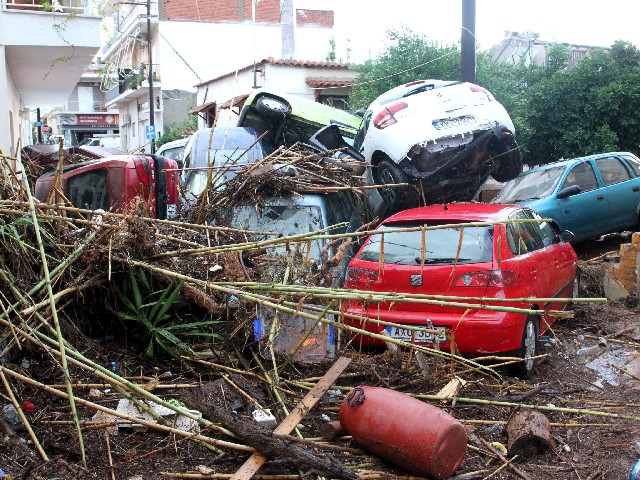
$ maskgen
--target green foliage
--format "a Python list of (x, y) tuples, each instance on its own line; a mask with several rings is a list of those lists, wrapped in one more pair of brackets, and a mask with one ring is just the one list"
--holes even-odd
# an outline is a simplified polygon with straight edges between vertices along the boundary
[(189, 114), (183, 122), (173, 127), (166, 129), (160, 137), (155, 141), (156, 148), (158, 148), (166, 143), (180, 139), (191, 134), (197, 130), (197, 116)]
[[(525, 163), (532, 165), (544, 164), (561, 159), (614, 150), (622, 150), (640, 153), (640, 67), (640, 49), (627, 42), (619, 41), (613, 44), (609, 52), (602, 49), (593, 50), (579, 60), (573, 68), (568, 68), (573, 53), (568, 45), (548, 44), (547, 66), (542, 67), (522, 62), (516, 65), (494, 61), (490, 52), (478, 52), (476, 62), (476, 83), (488, 89), (505, 107), (514, 122), (517, 140), (522, 152)], [(457, 46), (443, 46), (407, 29), (388, 31), (389, 46), (376, 58), (351, 68), (359, 72), (358, 83), (353, 89), (350, 102), (353, 109), (367, 107), (377, 96), (398, 85), (419, 79), (458, 80), (460, 75), (460, 54)]]
[(335, 39), (332, 35), (329, 39), (330, 49), (325, 58), (325, 61), (330, 62), (335, 62), (336, 60), (336, 44)]
[(423, 35), (417, 34), (408, 29), (388, 31), (389, 45), (376, 59), (368, 60), (363, 64), (351, 66), (359, 73), (358, 84), (354, 86), (350, 99), (352, 109), (366, 108), (374, 99), (382, 93), (396, 86), (418, 79), (459, 79), (460, 73), (460, 52), (456, 46), (443, 46), (436, 42), (430, 41)]
[(154, 290), (147, 276), (143, 270), (130, 269), (128, 278), (113, 288), (120, 305), (119, 309), (115, 310), (108, 305), (109, 309), (122, 320), (135, 323), (134, 328), (139, 330), (141, 338), (146, 345), (145, 354), (149, 357), (154, 357), (158, 352), (158, 348), (171, 356), (176, 357), (182, 355), (195, 355), (190, 346), (185, 340), (191, 337), (222, 338), (206, 329), (220, 322), (210, 321), (183, 323), (172, 309), (176, 304), (184, 284), (181, 282), (177, 284), (173, 283), (161, 290)]

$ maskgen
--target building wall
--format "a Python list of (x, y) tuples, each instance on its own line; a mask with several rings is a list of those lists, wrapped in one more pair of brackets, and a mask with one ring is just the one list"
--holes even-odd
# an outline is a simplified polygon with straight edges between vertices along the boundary
[[(170, 89), (190, 89), (197, 83), (217, 77), (252, 64), (254, 60), (254, 27), (249, 23), (219, 23), (215, 24), (199, 22), (160, 21), (160, 51), (158, 63), (162, 64), (162, 87)], [(329, 40), (333, 30), (326, 28), (297, 27), (295, 31), (295, 58), (307, 60), (324, 60), (330, 49)], [(259, 61), (266, 57), (282, 58), (282, 31), (279, 25), (262, 24), (255, 27), (255, 59)]]
[[(186, 20), (209, 21), (230, 21), (234, 22), (252, 19), (252, 0), (209, 0), (205, 2), (195, 2), (191, 0), (164, 0), (164, 8), (161, 12), (161, 19)], [(278, 23), (280, 19), (280, 0), (262, 0), (256, 3), (256, 22), (263, 22)]]
[(189, 115), (188, 111), (196, 106), (196, 93), (191, 91), (181, 90), (178, 89), (170, 90), (163, 89), (162, 94), (163, 98), (162, 101), (163, 109), (162, 116), (164, 129), (168, 129), (184, 122)]
[[(316, 90), (307, 85), (307, 79), (321, 80), (343, 79), (350, 81), (355, 78), (355, 73), (345, 69), (304, 67), (283, 65), (276, 65), (267, 63), (258, 77), (258, 86), (276, 93), (292, 95), (312, 101), (316, 100)], [(197, 104), (202, 105), (208, 102), (216, 101), (220, 104), (233, 98), (245, 95), (252, 91), (253, 79), (253, 70), (240, 71), (237, 76), (228, 76), (198, 87), (197, 96)], [(217, 126), (231, 126), (236, 125), (238, 109), (231, 110), (227, 109), (220, 111)], [(203, 119), (199, 118), (199, 129), (206, 126)], [(347, 89), (341, 88), (335, 94), (347, 93)]]
[(27, 118), (22, 118), (21, 113), (24, 109), (20, 101), (19, 93), (12, 79), (6, 63), (5, 52), (4, 46), (0, 45), (0, 149), (3, 154), (11, 156), (15, 155), (18, 144), (22, 146), (33, 143), (30, 133), (30, 120)]

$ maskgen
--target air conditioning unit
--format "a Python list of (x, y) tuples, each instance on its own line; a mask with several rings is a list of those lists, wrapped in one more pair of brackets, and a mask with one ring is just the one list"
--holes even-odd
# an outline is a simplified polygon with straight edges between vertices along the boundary
[(129, 125), (131, 122), (131, 118), (130, 114), (125, 114), (127, 113), (120, 115), (120, 124), (123, 125)]

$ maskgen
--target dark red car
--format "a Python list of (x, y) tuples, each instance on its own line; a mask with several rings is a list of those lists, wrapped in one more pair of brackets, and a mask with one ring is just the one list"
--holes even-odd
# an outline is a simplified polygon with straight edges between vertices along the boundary
[[(63, 193), (75, 207), (96, 210), (100, 209), (112, 212), (122, 212), (137, 197), (143, 197), (149, 206), (150, 216), (160, 219), (170, 219), (176, 216), (178, 205), (178, 166), (175, 160), (160, 156), (139, 154), (140, 155), (115, 155), (97, 160), (92, 160), (63, 167), (62, 181)], [(38, 177), (35, 186), (35, 197), (42, 201), (47, 199), (51, 190), (56, 173), (53, 169)]]
[[(578, 291), (577, 256), (569, 242), (570, 232), (559, 233), (552, 223), (531, 221), (542, 219), (537, 213), (525, 207), (497, 204), (461, 203), (417, 208), (403, 211), (388, 218), (377, 228), (385, 235), (375, 234), (370, 236), (350, 263), (346, 275), (345, 288), (369, 291), (459, 297), (457, 301), (475, 304), (496, 305), (538, 310), (563, 310), (568, 301), (552, 301), (553, 298), (574, 298)], [(393, 338), (433, 345), (435, 335), (441, 349), (449, 349), (451, 333), (459, 352), (474, 355), (513, 352), (521, 358), (536, 356), (539, 338), (556, 319), (551, 316), (464, 308), (438, 304), (428, 300), (377, 302), (345, 301), (342, 308), (345, 323), (376, 333), (386, 330)], [(518, 375), (528, 378), (533, 374), (534, 360), (518, 362), (514, 370)], [(382, 341), (363, 335), (355, 335), (354, 344), (381, 345)], [(403, 325), (428, 327), (441, 333), (428, 334), (405, 329)], [(490, 301), (497, 298), (524, 299), (513, 303)], [(376, 319), (396, 324), (392, 326), (374, 323), (366, 319)], [(488, 222), (483, 225), (463, 225), (471, 222)], [(425, 230), (421, 226), (438, 228)]]

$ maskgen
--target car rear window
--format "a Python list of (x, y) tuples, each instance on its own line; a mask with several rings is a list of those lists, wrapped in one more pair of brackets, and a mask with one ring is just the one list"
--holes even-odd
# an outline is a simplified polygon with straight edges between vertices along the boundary
[(423, 255), (425, 265), (436, 264), (473, 263), (491, 262), (493, 257), (493, 226), (465, 227), (448, 227), (434, 230), (399, 232), (394, 230), (419, 227), (418, 223), (394, 223), (381, 226), (377, 231), (388, 232), (383, 235), (378, 234), (370, 236), (360, 253), (358, 259), (367, 261), (380, 262), (382, 255), (384, 264), (413, 265), (421, 265)]

